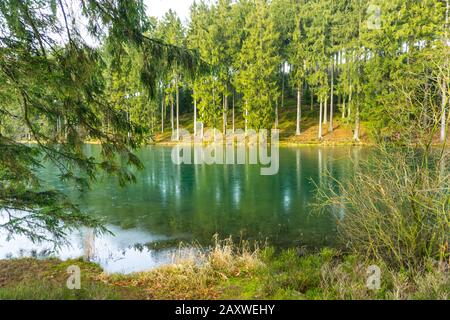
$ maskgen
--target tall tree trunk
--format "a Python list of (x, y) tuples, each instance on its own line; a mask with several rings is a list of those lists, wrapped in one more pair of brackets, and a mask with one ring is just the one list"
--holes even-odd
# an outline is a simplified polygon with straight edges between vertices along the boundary
[[(131, 123), (130, 119), (131, 121), (130, 116), (129, 109), (126, 111), (127, 121), (129, 127), (129, 129), (131, 124), (130, 121)], [(130, 139), (132, 135), (131, 134), (130, 130), (128, 130), (128, 138)]]
[(279, 118), (278, 111), (278, 99), (276, 99), (275, 106), (275, 129), (278, 129)]
[(165, 96), (163, 92), (162, 96), (161, 109), (161, 132), (164, 133), (164, 120), (165, 104)]
[[(194, 137), (198, 136), (197, 135), (197, 100), (198, 99), (194, 98)], [(193, 95), (195, 96), (195, 88), (193, 92), (194, 93)]]
[(346, 115), (346, 102), (345, 95), (342, 95), (342, 119), (345, 119)]
[(150, 112), (151, 131), (152, 133), (156, 131), (155, 130), (157, 116), (156, 113), (158, 111), (152, 108)]
[(340, 107), (344, 108), (343, 107), (342, 101), (342, 96), (339, 92), (337, 95), (338, 99), (337, 104), (337, 110), (338, 112)]
[(361, 141), (360, 140), (360, 118), (359, 103), (356, 107), (356, 108), (355, 127), (353, 140), (357, 142)]
[(350, 118), (351, 116), (351, 110), (353, 99), (353, 95), (352, 97), (353, 93), (352, 89), (350, 86), (349, 101), (348, 99), (347, 114), (347, 118)]
[(285, 62), (283, 62), (282, 67), (282, 84), (281, 101), (281, 109), (285, 108), (284, 107), (284, 102), (285, 86)]
[(247, 133), (248, 127), (248, 118), (247, 120), (248, 114), (248, 103), (246, 100), (245, 105), (245, 117), (244, 115), (245, 119), (245, 133)]
[(178, 142), (180, 137), (179, 134), (179, 89), (178, 80), (178, 76), (177, 74), (175, 79), (176, 85), (176, 139)]
[(170, 111), (171, 123), (171, 128), (172, 138), (173, 136), (175, 124), (174, 126), (174, 105), (173, 96), (171, 96), (171, 107)]
[(324, 113), (323, 116), (323, 123), (325, 126), (328, 122), (328, 94), (327, 97), (325, 99), (323, 113)]
[(329, 125), (329, 132), (333, 132), (333, 122), (334, 104), (334, 57), (333, 60), (331, 68), (331, 88), (330, 107), (330, 113), (329, 118), (330, 116)]
[(201, 139), (203, 142), (204, 136), (204, 124), (202, 120), (201, 125)]
[[(337, 58), (336, 75), (337, 85), (338, 87), (339, 79), (338, 81), (341, 71), (342, 53), (341, 49), (340, 51), (339, 49)], [(338, 90), (337, 96), (338, 96), (337, 106), (337, 110), (342, 107), (342, 100), (343, 102), (342, 95), (342, 90)]]
[(298, 137), (301, 133), (301, 125), (300, 127), (301, 119), (301, 110), (302, 92), (301, 85), (299, 85), (297, 89), (297, 111), (296, 130), (296, 134)]
[(225, 136), (227, 129), (227, 121), (228, 103), (228, 96), (225, 94), (224, 93), (223, 100), (223, 133)]
[(232, 111), (232, 131), (234, 135), (235, 129), (235, 92), (233, 88), (233, 90)]
[(323, 112), (323, 102), (321, 97), (320, 100), (320, 104), (319, 121), (319, 131), (318, 136), (319, 140), (322, 140), (323, 133), (322, 132), (322, 128)]
[[(361, 92), (357, 85), (355, 89), (356, 101), (355, 127), (353, 140), (357, 142), (359, 142), (360, 138), (360, 103), (362, 99), (361, 98)], [(358, 36), (358, 49), (362, 49), (361, 39), (362, 14), (361, 10), (359, 15)], [(360, 80), (361, 74), (361, 55), (358, 51), (358, 53), (356, 56), (358, 75), (356, 80), (360, 83), (361, 79)]]

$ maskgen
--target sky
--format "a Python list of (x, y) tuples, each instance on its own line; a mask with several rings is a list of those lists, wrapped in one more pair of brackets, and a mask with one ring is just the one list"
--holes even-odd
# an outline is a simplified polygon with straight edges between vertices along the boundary
[(152, 16), (161, 17), (170, 9), (174, 10), (178, 15), (181, 19), (183, 23), (188, 19), (189, 15), (189, 9), (192, 4), (195, 0), (144, 0), (147, 7), (147, 13)]

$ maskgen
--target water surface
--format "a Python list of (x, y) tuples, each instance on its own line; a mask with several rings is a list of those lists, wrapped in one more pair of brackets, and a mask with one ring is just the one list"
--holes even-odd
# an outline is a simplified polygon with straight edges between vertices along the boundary
[[(51, 244), (33, 244), (20, 236), (8, 242), (3, 234), (0, 238), (0, 258), (7, 258), (33, 255), (38, 257), (52, 255), (65, 259), (78, 257), (87, 254), (109, 272), (130, 272), (144, 270), (170, 262), (171, 257), (179, 242), (195, 241), (208, 246), (216, 233), (223, 238), (231, 235), (236, 239), (267, 241), (272, 245), (279, 247), (303, 246), (316, 247), (331, 245), (334, 239), (335, 219), (329, 216), (314, 214), (310, 206), (315, 196), (315, 185), (333, 184), (332, 180), (325, 173), (329, 171), (333, 178), (340, 180), (349, 177), (355, 165), (365, 150), (357, 147), (308, 147), (280, 149), (280, 169), (278, 175), (262, 176), (258, 165), (174, 165), (171, 158), (172, 147), (151, 146), (141, 150), (138, 154), (145, 166), (145, 170), (137, 172), (137, 183), (121, 189), (115, 178), (103, 177), (96, 182), (91, 191), (81, 194), (72, 187), (57, 180), (54, 174), (54, 168), (48, 167), (41, 174), (48, 184), (65, 192), (87, 212), (103, 219), (115, 236), (108, 235), (95, 238), (89, 230), (81, 230), (71, 235), (71, 246), (54, 253)], [(100, 147), (88, 145), (90, 152), (95, 155)]]

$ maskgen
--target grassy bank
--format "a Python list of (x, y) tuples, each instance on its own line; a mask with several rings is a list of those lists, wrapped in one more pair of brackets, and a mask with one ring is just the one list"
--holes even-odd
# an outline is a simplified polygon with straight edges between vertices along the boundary
[[(185, 258), (171, 265), (150, 271), (128, 275), (106, 274), (97, 265), (79, 260), (66, 261), (25, 259), (0, 261), (0, 299), (245, 299), (448, 299), (450, 295), (450, 285), (448, 267), (431, 262), (423, 270), (415, 272), (390, 269), (380, 262), (368, 261), (354, 255), (344, 255), (330, 249), (325, 249), (318, 253), (305, 254), (300, 250), (293, 249), (277, 253), (271, 248), (260, 250), (237, 249), (230, 241), (218, 243), (208, 254), (196, 255), (196, 258)], [(78, 265), (81, 270), (81, 290), (70, 290), (66, 288), (67, 268), (71, 265)], [(367, 266), (377, 264), (381, 269), (381, 286), (379, 290), (371, 290), (367, 288)]]

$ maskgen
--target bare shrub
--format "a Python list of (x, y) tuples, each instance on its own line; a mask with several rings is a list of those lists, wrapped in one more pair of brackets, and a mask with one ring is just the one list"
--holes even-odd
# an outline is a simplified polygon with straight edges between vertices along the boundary
[(335, 181), (335, 187), (319, 189), (318, 205), (323, 210), (345, 213), (343, 217), (337, 217), (339, 238), (343, 246), (369, 259), (382, 260), (394, 267), (405, 268), (423, 266), (425, 261), (430, 258), (443, 262), (448, 261), (449, 256), (450, 214), (450, 186), (449, 171), (447, 167), (448, 155), (437, 150), (418, 150), (410, 148), (394, 148), (380, 147), (369, 159), (360, 165), (352, 178), (343, 182)]

